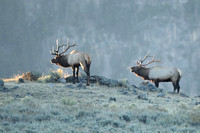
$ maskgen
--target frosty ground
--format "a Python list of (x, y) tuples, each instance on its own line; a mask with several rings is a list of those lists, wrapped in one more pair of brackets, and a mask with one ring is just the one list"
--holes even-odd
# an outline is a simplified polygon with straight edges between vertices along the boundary
[(23, 83), (11, 82), (6, 82), (4, 89), (0, 91), (0, 133), (39, 133), (84, 133), (110, 133), (114, 132), (125, 133), (129, 132), (140, 133), (167, 133), (171, 132), (178, 133), (196, 133), (200, 132), (200, 97), (189, 97), (183, 93), (179, 94), (169, 93), (162, 90), (152, 90), (144, 89), (145, 85), (138, 87), (134, 86), (124, 87), (113, 87), (97, 84), (91, 84), (90, 86), (86, 86), (82, 83), (74, 85), (70, 83), (49, 83), (27, 82)]

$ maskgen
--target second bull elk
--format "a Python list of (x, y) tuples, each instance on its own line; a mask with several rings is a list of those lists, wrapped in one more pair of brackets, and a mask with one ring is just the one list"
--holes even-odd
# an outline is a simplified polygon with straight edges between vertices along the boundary
[[(156, 84), (154, 85), (157, 87), (159, 87), (159, 82), (172, 82), (174, 88), (174, 92), (175, 92), (177, 88), (177, 91), (179, 94), (180, 88), (179, 82), (182, 76), (182, 71), (179, 69), (175, 67), (168, 67), (156, 66), (148, 68), (146, 68), (146, 66), (154, 62), (160, 62), (159, 60), (155, 61), (155, 56), (149, 56), (149, 51), (146, 56), (143, 59), (143, 60), (136, 61), (137, 64), (138, 65), (131, 68), (131, 72), (133, 72), (138, 76), (144, 79), (145, 80), (149, 80)], [(148, 57), (152, 57), (152, 60), (146, 64), (142, 64)]]
[[(55, 51), (53, 46), (52, 52), (49, 52), (53, 55), (57, 55), (52, 59), (51, 58), (51, 62), (56, 64), (57, 65), (61, 66), (66, 68), (71, 67), (73, 72), (73, 82), (75, 85), (75, 71), (76, 69), (77, 82), (79, 82), (78, 79), (79, 66), (81, 66), (83, 70), (84, 70), (87, 75), (87, 85), (90, 85), (90, 70), (91, 60), (90, 56), (86, 53), (78, 51), (75, 50), (68, 54), (64, 55), (65, 52), (71, 47), (77, 46), (75, 42), (71, 45), (69, 43), (69, 38), (67, 41), (67, 45), (64, 44), (60, 46), (58, 44), (58, 40), (56, 40), (57, 48)], [(59, 49), (62, 47), (63, 48), (63, 52), (59, 53)], [(67, 46), (66, 48), (65, 50), (65, 46)]]

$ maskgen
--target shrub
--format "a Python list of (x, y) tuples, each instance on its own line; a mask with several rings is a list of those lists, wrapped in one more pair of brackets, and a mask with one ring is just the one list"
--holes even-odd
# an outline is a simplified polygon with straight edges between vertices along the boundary
[(127, 108), (130, 109), (137, 108), (137, 105), (134, 103), (130, 103), (132, 104), (127, 105)]
[(114, 103), (113, 103), (109, 105), (109, 108), (112, 110), (116, 110), (118, 107), (118, 105)]
[(19, 78), (18, 81), (18, 83), (24, 83), (24, 79), (23, 78)]
[(50, 74), (46, 76), (42, 77), (39, 78), (38, 81), (44, 83), (52, 83), (57, 82), (59, 81), (57, 80), (61, 78), (63, 73), (62, 72), (59, 68), (57, 71), (50, 71)]
[(54, 82), (58, 81), (59, 78), (61, 78), (61, 74), (59, 72), (55, 71), (51, 71), (50, 74), (50, 76), (51, 80), (56, 81)]
[(1, 101), (0, 105), (3, 105), (11, 103), (14, 99), (13, 97), (7, 97), (7, 98)]
[(24, 103), (24, 104), (29, 106), (32, 107), (37, 107), (38, 106), (34, 100), (33, 97), (29, 96), (25, 96), (24, 98), (21, 98), (22, 103)]
[(30, 72), (25, 72), (27, 73), (23, 74), (22, 78), (29, 81), (36, 81), (43, 75), (41, 73), (32, 71), (28, 71)]
[(189, 117), (190, 122), (189, 123), (194, 126), (200, 126), (200, 110), (198, 109), (192, 109), (194, 110), (190, 111), (188, 115)]
[(61, 103), (65, 105), (73, 106), (73, 105), (77, 104), (77, 101), (74, 99), (67, 98), (63, 97), (62, 99), (61, 97)]

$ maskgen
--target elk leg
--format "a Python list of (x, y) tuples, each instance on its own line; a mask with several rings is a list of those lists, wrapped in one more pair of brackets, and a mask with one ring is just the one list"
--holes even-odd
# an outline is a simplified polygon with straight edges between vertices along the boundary
[(159, 82), (157, 81), (155, 81), (155, 85), (158, 89), (159, 86)]
[(180, 88), (179, 82), (178, 81), (177, 86), (177, 90), (179, 94)]
[(73, 84), (75, 84), (75, 67), (73, 65), (72, 69), (73, 73)]
[(87, 84), (89, 87), (90, 83), (90, 72), (88, 68), (87, 75)]
[(79, 66), (77, 66), (76, 69), (76, 73), (77, 83), (79, 83), (78, 75), (79, 71)]
[(172, 82), (174, 89), (174, 93), (176, 91), (177, 85), (176, 83)]
[(91, 85), (90, 84), (90, 64), (87, 64), (86, 60), (84, 63), (84, 61), (80, 63), (81, 66), (87, 75), (87, 86)]
[(87, 84), (89, 87), (90, 83), (90, 64), (85, 65), (87, 66)]
[(90, 84), (90, 72), (88, 66), (86, 66), (88, 67), (84, 70), (87, 75), (87, 86), (91, 85)]

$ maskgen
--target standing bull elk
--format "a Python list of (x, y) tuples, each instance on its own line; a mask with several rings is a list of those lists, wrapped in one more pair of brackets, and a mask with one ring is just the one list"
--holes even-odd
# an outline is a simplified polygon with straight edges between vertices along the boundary
[[(61, 66), (66, 68), (71, 67), (73, 72), (73, 82), (75, 85), (75, 71), (76, 69), (77, 82), (79, 82), (78, 79), (79, 66), (81, 66), (83, 70), (84, 70), (87, 75), (87, 85), (90, 85), (90, 67), (91, 61), (90, 56), (86, 53), (74, 50), (69, 54), (64, 55), (65, 52), (71, 47), (78, 46), (75, 43), (75, 42), (71, 45), (69, 45), (69, 38), (67, 41), (67, 45), (64, 44), (60, 46), (58, 44), (58, 40), (56, 40), (57, 48), (55, 51), (53, 46), (52, 52), (49, 52), (53, 55), (57, 55), (52, 59), (51, 58), (51, 62), (56, 64), (57, 65)], [(62, 46), (63, 48), (63, 52), (59, 53), (59, 50)], [(65, 46), (67, 46), (66, 48), (65, 50)]]
[[(156, 84), (154, 85), (157, 87), (159, 87), (159, 82), (172, 82), (174, 89), (174, 93), (177, 88), (177, 90), (178, 94), (180, 90), (179, 82), (182, 76), (182, 71), (179, 69), (175, 67), (167, 67), (155, 66), (150, 68), (146, 68), (146, 66), (154, 62), (161, 62), (158, 60), (159, 61), (155, 61), (155, 56), (149, 56), (149, 51), (146, 56), (145, 56), (143, 60), (136, 61), (137, 64), (138, 65), (131, 68), (131, 72), (133, 72), (138, 76), (144, 79), (145, 80), (149, 80)], [(145, 60), (145, 59), (149, 57), (153, 57), (151, 61), (146, 64), (142, 64)]]

